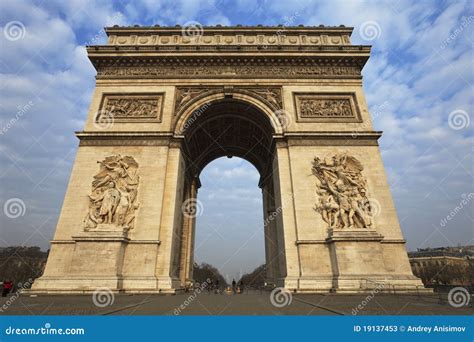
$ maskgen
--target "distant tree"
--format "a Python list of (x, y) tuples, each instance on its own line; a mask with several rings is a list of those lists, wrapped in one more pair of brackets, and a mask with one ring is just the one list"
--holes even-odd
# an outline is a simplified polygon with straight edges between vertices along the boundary
[(15, 247), (6, 247), (0, 249), (0, 282), (7, 280), (12, 280), (17, 287), (19, 283), (24, 284), (37, 278), (42, 275), (49, 251), (47, 252), (41, 251), (40, 247), (26, 247), (19, 246)]
[(265, 285), (266, 272), (266, 268), (265, 264), (259, 266), (254, 270), (250, 273), (244, 274), (238, 282), (238, 283), (243, 282), (244, 286), (248, 288), (248, 287), (257, 288), (263, 288)]
[(197, 282), (202, 283), (208, 281), (208, 279), (214, 283), (217, 279), (219, 282), (219, 287), (226, 287), (227, 283), (224, 278), (221, 274), (218, 269), (211, 265), (206, 263), (202, 263), (199, 265), (196, 263), (194, 263), (193, 274), (193, 279)]

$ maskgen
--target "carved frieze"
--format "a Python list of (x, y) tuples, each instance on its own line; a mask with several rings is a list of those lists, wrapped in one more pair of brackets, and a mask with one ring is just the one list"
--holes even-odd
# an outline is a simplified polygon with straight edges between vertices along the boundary
[(354, 94), (308, 93), (296, 93), (294, 96), (294, 101), (296, 108), (297, 117), (299, 121), (314, 122), (360, 122), (361, 120), (355, 96)]
[(266, 65), (210, 65), (203, 63), (200, 65), (179, 65), (127, 66), (102, 66), (98, 68), (97, 75), (97, 79), (132, 78), (215, 78), (234, 78), (238, 77), (245, 78), (333, 78), (339, 77), (348, 78), (360, 78), (360, 67), (355, 65), (310, 65), (272, 65), (269, 63)]
[(181, 34), (169, 35), (153, 35), (143, 36), (138, 39), (134, 35), (126, 36), (122, 36), (110, 35), (108, 45), (183, 45), (181, 46), (190, 45), (264, 45), (315, 45), (319, 46), (324, 45), (350, 45), (350, 39), (348, 33), (333, 34), (329, 36), (324, 34), (300, 35), (288, 33), (286, 28), (277, 28), (272, 32), (257, 35), (253, 34), (229, 34), (225, 35), (215, 34), (207, 34), (190, 37)]
[(160, 122), (163, 103), (163, 93), (158, 93), (154, 94), (104, 94), (99, 112), (96, 118), (97, 122), (116, 122), (125, 122), (130, 121), (134, 122), (139, 121), (153, 121)]
[(190, 87), (177, 87), (175, 95), (175, 115), (181, 112), (187, 106), (198, 98), (213, 94), (222, 93), (226, 94), (239, 93), (255, 97), (263, 102), (274, 110), (278, 110), (283, 107), (282, 98), (282, 91), (281, 87), (277, 86), (258, 87), (254, 86), (228, 86), (224, 87), (208, 86), (192, 86)]
[(312, 171), (316, 178), (316, 191), (318, 199), (315, 209), (321, 214), (322, 218), (327, 224), (329, 229), (335, 230), (340, 229), (365, 228), (372, 228), (373, 224), (372, 222), (373, 210), (372, 205), (367, 196), (367, 180), (362, 176), (363, 166), (355, 157), (349, 155), (345, 152), (321, 159), (318, 157), (314, 157)]
[(84, 220), (84, 231), (97, 230), (118, 230), (127, 231), (134, 228), (136, 211), (139, 205), (137, 197), (139, 181), (138, 168), (138, 164), (133, 157), (129, 156), (113, 155), (105, 158), (103, 161), (97, 161), (100, 165), (99, 171), (94, 177), (90, 194), (88, 199), (89, 205), (88, 212)]

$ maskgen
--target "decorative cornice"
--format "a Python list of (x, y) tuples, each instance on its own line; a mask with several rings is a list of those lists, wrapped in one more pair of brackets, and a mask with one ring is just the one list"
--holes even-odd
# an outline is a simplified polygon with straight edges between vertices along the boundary
[(322, 244), (328, 244), (328, 241), (324, 240), (298, 240), (294, 243), (297, 245), (301, 245)]
[(254, 26), (244, 27), (240, 26), (226, 27), (218, 26), (208, 27), (197, 24), (188, 26), (162, 27), (157, 26), (151, 27), (107, 27), (108, 45), (233, 45), (260, 45), (264, 46), (279, 45), (350, 45), (350, 38), (353, 28), (349, 27), (327, 27), (321, 26), (317, 27), (265, 26)]
[(316, 55), (331, 55), (335, 54), (339, 56), (351, 55), (360, 56), (365, 56), (370, 53), (372, 47), (364, 45), (343, 45), (339, 46), (323, 45), (299, 45), (295, 46), (275, 45), (266, 46), (256, 45), (207, 45), (203, 46), (197, 45), (187, 45), (183, 46), (175, 45), (123, 45), (119, 46), (107, 45), (95, 45), (93, 46), (87, 46), (87, 51), (89, 55), (108, 54), (135, 54), (139, 53), (148, 56), (160, 56), (168, 54), (171, 55), (191, 53), (193, 54), (211, 52), (219, 52), (225, 54), (233, 54), (245, 52), (256, 52), (263, 55), (278, 54), (292, 52), (296, 55), (302, 53)]
[[(354, 28), (343, 25), (337, 26), (330, 26), (320, 25), (316, 26), (304, 25), (293, 26), (281, 25), (232, 25), (228, 26), (218, 25), (213, 26), (202, 26), (202, 29), (210, 33), (262, 33), (274, 32), (276, 31), (283, 30), (286, 32), (313, 33), (338, 32), (349, 34), (351, 34)], [(180, 33), (184, 30), (181, 25), (169, 26), (162, 26), (158, 25), (150, 26), (142, 26), (138, 25), (130, 26), (121, 26), (115, 25), (110, 27), (105, 28), (107, 35), (116, 34), (145, 33), (161, 33), (165, 34)]]
[(309, 133), (305, 132), (285, 132), (283, 137), (276, 138), (278, 147), (278, 141), (285, 141), (288, 146), (379, 146), (377, 141), (383, 133), (379, 131), (372, 131), (366, 132), (362, 131), (344, 132), (327, 132), (313, 132)]
[[(273, 136), (277, 147), (296, 146), (306, 146), (310, 145), (319, 146), (378, 146), (377, 140), (382, 136), (382, 131), (355, 131), (351, 132), (339, 131), (337, 132), (323, 131), (321, 132), (285, 132), (283, 135)], [(130, 131), (118, 132), (109, 132), (94, 131), (90, 132), (75, 132), (80, 141), (80, 146), (118, 146), (122, 145), (129, 146), (171, 146), (180, 145), (185, 137), (175, 135), (170, 132), (134, 132)]]
[(169, 146), (172, 141), (178, 139), (173, 137), (172, 133), (164, 132), (75, 132), (80, 141), (79, 145), (82, 146)]
[(239, 77), (244, 78), (361, 78), (360, 72), (370, 56), (370, 46), (352, 46), (349, 38), (353, 28), (339, 27), (291, 27), (281, 26), (265, 27), (261, 26), (241, 27), (202, 27), (198, 25), (190, 35), (183, 27), (110, 27), (106, 29), (109, 39), (107, 45), (88, 46), (87, 50), (89, 57), (98, 72), (98, 78), (188, 78), (192, 77), (205, 78)]

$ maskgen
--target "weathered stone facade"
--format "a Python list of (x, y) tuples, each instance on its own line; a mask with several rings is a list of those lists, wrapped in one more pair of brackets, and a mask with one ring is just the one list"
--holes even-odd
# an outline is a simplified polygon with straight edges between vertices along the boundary
[(45, 272), (34, 284), (33, 291), (64, 293), (90, 292), (99, 287), (134, 293), (172, 293), (182, 289), (192, 278), (196, 202), (200, 172), (212, 160), (225, 155), (245, 158), (259, 170), (263, 201), (267, 284), (301, 292), (368, 292), (382, 282), (391, 290), (416, 291), (422, 288), (421, 282), (412, 274), (399, 224), (388, 186), (377, 142), (382, 133), (373, 131), (362, 88), (361, 70), (369, 57), (371, 47), (350, 45), (351, 27), (205, 27), (201, 36), (188, 38), (179, 27), (107, 27), (108, 45), (88, 47), (89, 58), (97, 70), (97, 82), (84, 131), (78, 133), (79, 147)]

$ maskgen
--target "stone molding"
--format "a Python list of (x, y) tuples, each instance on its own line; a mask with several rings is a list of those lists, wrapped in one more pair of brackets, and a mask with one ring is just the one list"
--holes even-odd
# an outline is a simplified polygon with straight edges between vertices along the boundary
[[(336, 132), (325, 132), (290, 132), (274, 136), (277, 147), (300, 146), (379, 146), (377, 141), (383, 133), (379, 131), (362, 131), (346, 132), (342, 131)], [(180, 145), (184, 138), (183, 136), (177, 136), (170, 132), (125, 132), (75, 132), (80, 141), (79, 146), (171, 146)]]
[(245, 27), (239, 26), (221, 27), (207, 27), (199, 26), (188, 28), (194, 31), (187, 35), (187, 28), (179, 26), (173, 27), (109, 27), (105, 29), (109, 38), (108, 45), (175, 45), (179, 46), (194, 45), (260, 45), (264, 46), (281, 45), (350, 45), (350, 38), (353, 28), (349, 27), (294, 27), (281, 25), (279, 26), (264, 26)]
[(291, 58), (283, 58), (279, 57), (269, 58), (257, 56), (253, 57), (217, 58), (208, 57), (143, 59), (135, 58), (133, 62), (124, 56), (118, 59), (112, 58), (95, 58), (91, 54), (90, 58), (97, 70), (97, 79), (132, 79), (136, 78), (145, 79), (162, 78), (166, 79), (215, 78), (265, 78), (269, 79), (288, 78), (326, 78), (361, 79), (361, 70), (364, 64), (354, 59), (333, 58), (305, 58), (301, 57)]

